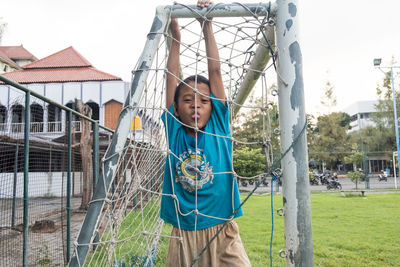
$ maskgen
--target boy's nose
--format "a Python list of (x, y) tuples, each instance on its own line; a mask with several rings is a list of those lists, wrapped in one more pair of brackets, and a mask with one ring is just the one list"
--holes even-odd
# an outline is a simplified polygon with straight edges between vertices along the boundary
[(197, 98), (197, 99), (193, 101), (193, 106), (200, 107), (201, 102), (199, 98)]

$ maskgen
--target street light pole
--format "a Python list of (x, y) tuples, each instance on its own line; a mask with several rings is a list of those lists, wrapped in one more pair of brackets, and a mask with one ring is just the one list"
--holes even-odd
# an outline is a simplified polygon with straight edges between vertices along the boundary
[[(391, 79), (392, 88), (393, 108), (394, 115), (395, 129), (396, 140), (397, 152), (398, 157), (397, 157), (399, 173), (399, 179), (400, 177), (400, 149), (398, 123), (397, 111), (396, 98), (394, 83), (394, 79), (393, 68), (396, 68), (392, 66), (389, 67), (385, 67), (391, 69), (390, 70), (390, 78), (389, 76), (386, 72), (382, 70), (382, 68), (386, 68), (380, 66), (381, 62), (381, 59), (374, 59), (374, 66), (380, 69), (386, 76), (387, 77)], [(396, 168), (394, 168), (394, 172), (396, 172)], [(394, 177), (396, 177), (396, 174), (394, 174)]]
[(397, 110), (395, 93), (394, 82), (393, 67), (390, 67), (391, 80), (392, 84), (392, 88), (394, 112), (395, 118), (395, 129), (396, 139), (397, 151), (398, 157), (397, 156), (398, 163), (399, 175), (400, 177), (400, 156), (399, 158), (400, 152), (399, 135), (397, 114)]

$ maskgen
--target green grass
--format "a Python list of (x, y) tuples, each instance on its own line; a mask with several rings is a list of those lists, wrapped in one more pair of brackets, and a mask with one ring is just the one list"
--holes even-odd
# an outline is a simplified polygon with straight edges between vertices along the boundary
[[(116, 240), (120, 240), (111, 249), (115, 252), (110, 255), (114, 258), (110, 261), (119, 266), (144, 266), (147, 259), (147, 244), (151, 243), (153, 239), (153, 235), (146, 235), (142, 234), (142, 229), (151, 232), (156, 231), (156, 222), (159, 216), (160, 205), (159, 201), (151, 201), (146, 203), (143, 210), (137, 209), (130, 210), (130, 211), (122, 221), (121, 225), (117, 234)], [(107, 261), (108, 257), (107, 257), (110, 244), (111, 233), (109, 229), (101, 235), (101, 240), (105, 244), (99, 244), (95, 252), (90, 253), (86, 259), (86, 263), (85, 266), (103, 266), (108, 265)], [(169, 242), (169, 238), (161, 237), (158, 243), (158, 247), (156, 256), (153, 266), (164, 266), (164, 263)], [(172, 228), (170, 225), (164, 224), (160, 234), (165, 235), (170, 235)]]
[[(400, 193), (379, 193), (375, 194), (366, 192), (366, 197), (348, 195), (344, 197), (339, 193), (311, 193), (312, 223), (314, 255), (314, 266), (400, 266)], [(269, 249), (271, 229), (271, 218), (270, 195), (263, 196), (252, 196), (244, 206), (245, 216), (237, 219), (240, 229), (240, 234), (247, 253), (253, 266), (269, 266)], [(286, 266), (285, 260), (279, 257), (279, 250), (284, 249), (284, 218), (274, 214), (273, 266)], [(282, 195), (274, 195), (274, 210), (282, 207)]]
[[(317, 192), (311, 194), (312, 222), (314, 254), (314, 266), (400, 266), (400, 192), (382, 193), (373, 193), (366, 191), (366, 197), (362, 197), (357, 193), (346, 194), (344, 198), (340, 193), (325, 193)], [(240, 229), (240, 234), (247, 253), (253, 266), (269, 266), (270, 262), (269, 250), (271, 231), (271, 195), (252, 196), (244, 206), (244, 216), (236, 219)], [(274, 212), (274, 234), (272, 251), (273, 261), (273, 266), (286, 266), (285, 259), (279, 258), (279, 251), (285, 247), (284, 240), (284, 217), (279, 216)], [(138, 250), (137, 244), (132, 240), (117, 245), (116, 258), (128, 264), (138, 255), (145, 255), (145, 251)], [(129, 214), (122, 223), (118, 236), (120, 240), (128, 237), (140, 229), (141, 217), (137, 211)], [(154, 266), (164, 266), (169, 240), (161, 237), (159, 251)], [(93, 256), (94, 263), (106, 256), (105, 247), (96, 252)], [(159, 205), (148, 205), (143, 209), (145, 216), (159, 209)], [(282, 195), (274, 195), (274, 210), (282, 207)], [(162, 233), (169, 236), (172, 226), (165, 224)], [(102, 240), (109, 240), (109, 234), (102, 236)], [(98, 266), (95, 264), (87, 264), (91, 266)]]

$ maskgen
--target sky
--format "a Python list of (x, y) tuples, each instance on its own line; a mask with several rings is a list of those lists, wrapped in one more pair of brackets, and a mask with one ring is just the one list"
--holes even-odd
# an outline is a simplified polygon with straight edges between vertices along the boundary
[[(400, 66), (400, 35), (398, 17), (400, 1), (396, 0), (367, 1), (362, 0), (299, 0), (299, 35), (303, 60), (304, 87), (306, 102), (306, 112), (317, 115), (327, 112), (320, 104), (328, 80), (334, 88), (334, 93), (337, 99), (337, 106), (332, 111), (340, 111), (357, 101), (376, 100), (376, 87), (386, 75), (373, 66), (373, 58), (382, 58), (382, 66), (390, 67), (393, 56), (397, 61), (394, 66)], [(111, 1), (97, 0), (1, 0), (0, 18), (8, 24), (1, 45), (22, 45), (39, 59), (45, 57), (68, 47), (72, 46), (98, 69), (120, 77), (126, 81), (131, 81), (131, 73), (143, 49), (147, 34), (150, 30), (156, 7), (160, 5), (171, 5), (174, 1), (160, 0), (135, 1), (131, 0), (117, 0)], [(400, 84), (400, 76), (396, 73), (396, 89)], [(195, 4), (195, 1), (182, 0), (178, 3)], [(254, 0), (242, 0), (241, 3), (259, 3)], [(214, 1), (216, 2), (230, 3), (236, 1)]]

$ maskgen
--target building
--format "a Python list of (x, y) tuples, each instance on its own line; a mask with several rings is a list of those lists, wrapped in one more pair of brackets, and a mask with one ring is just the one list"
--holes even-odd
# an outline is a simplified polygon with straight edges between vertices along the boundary
[[(75, 99), (79, 99), (91, 107), (93, 114), (92, 118), (99, 121), (100, 125), (105, 125), (103, 122), (118, 121), (119, 111), (105, 113), (107, 104), (112, 100), (123, 103), (128, 90), (128, 84), (118, 77), (101, 71), (97, 69), (71, 46), (49, 56), (25, 65), (14, 71), (2, 74), (3, 76), (21, 84), (29, 89), (50, 99), (74, 109), (75, 105)], [(55, 106), (33, 98), (30, 105), (31, 113), (31, 133), (55, 137), (63, 134), (66, 113)], [(9, 133), (22, 131), (25, 106), (21, 91), (3, 83), (0, 88), (0, 130)], [(74, 124), (79, 131), (79, 118)]]
[(0, 74), (2, 73), (9, 72), (17, 70), (20, 70), (22, 66), (33, 62), (37, 60), (37, 58), (33, 55), (21, 45), (19, 46), (0, 46)]
[[(25, 120), (25, 109), (30, 108), (29, 139), (30, 144), (29, 161), (30, 188), (29, 197), (38, 197), (61, 196), (64, 192), (59, 188), (65, 188), (66, 156), (66, 112), (53, 104), (41, 100), (31, 95), (29, 108), (25, 106), (25, 93), (9, 85), (0, 82), (0, 148), (2, 152), (0, 158), (0, 195), (7, 198), (16, 197), (22, 197), (23, 165), (23, 147)], [(77, 51), (72, 46), (44, 58), (21, 66), (10, 59), (8, 63), (13, 64), (16, 70), (2, 74), (2, 76), (21, 84), (32, 91), (75, 110), (75, 99), (81, 100), (92, 108), (92, 119), (99, 121), (99, 124), (108, 128), (115, 129), (130, 85), (117, 76), (103, 72), (97, 69)], [(158, 134), (162, 128), (150, 115), (143, 112), (138, 112), (137, 116), (133, 118), (131, 135), (135, 137), (141, 145), (158, 145), (150, 141), (149, 136)], [(72, 185), (74, 193), (79, 194), (82, 188), (81, 179), (82, 164), (80, 152), (75, 149), (73, 153), (72, 162), (73, 181)], [(81, 120), (73, 115), (72, 122), (72, 128), (73, 145), (79, 142), (81, 131)], [(100, 129), (99, 137), (100, 153), (104, 153), (110, 141), (110, 132)], [(19, 191), (12, 190), (17, 182)]]
[(371, 114), (376, 112), (376, 108), (375, 107), (378, 103), (378, 101), (374, 100), (372, 101), (358, 101), (344, 109), (343, 112), (344, 112), (350, 115), (350, 124), (351, 128), (349, 132), (357, 131), (368, 126), (375, 126), (375, 124), (371, 119)]
[[(373, 101), (358, 101), (344, 109), (343, 111), (350, 115), (350, 123), (351, 129), (348, 131), (349, 133), (354, 132), (369, 126), (375, 126), (375, 123), (371, 120), (371, 115), (376, 112), (376, 106), (378, 103), (377, 99)], [(393, 170), (393, 165), (392, 158), (385, 153), (377, 152), (368, 152), (367, 155), (368, 163), (368, 167), (369, 173), (378, 173), (382, 170), (390, 169)]]

